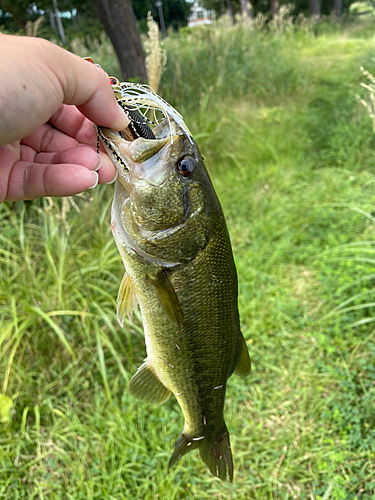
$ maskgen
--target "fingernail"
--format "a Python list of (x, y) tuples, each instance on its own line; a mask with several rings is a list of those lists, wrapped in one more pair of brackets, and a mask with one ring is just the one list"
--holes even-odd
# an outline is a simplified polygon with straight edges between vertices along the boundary
[(108, 182), (104, 183), (106, 184), (110, 184), (114, 183), (117, 178), (117, 171), (116, 173), (112, 180)]
[(115, 121), (113, 125), (113, 129), (118, 131), (123, 130), (129, 126), (130, 120), (122, 108), (119, 107), (119, 110), (117, 118)]
[(95, 183), (87, 189), (93, 189), (97, 186), (99, 178), (99, 176), (97, 172), (95, 171), (91, 171), (91, 173), (95, 178)]
[(97, 153), (98, 159), (98, 166), (94, 169), (96, 172), (99, 171), (99, 170), (101, 167), (103, 163), (103, 161), (102, 157), (98, 154)]

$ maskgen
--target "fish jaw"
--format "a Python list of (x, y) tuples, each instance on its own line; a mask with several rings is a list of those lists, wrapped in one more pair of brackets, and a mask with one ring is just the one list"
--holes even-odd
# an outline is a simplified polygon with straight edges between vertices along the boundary
[(178, 140), (180, 136), (179, 134), (157, 139), (149, 139), (139, 138), (133, 141), (129, 141), (123, 138), (121, 134), (110, 129), (104, 128), (100, 128), (100, 136), (105, 145), (106, 149), (114, 164), (118, 173), (118, 179), (125, 188), (130, 189), (132, 185), (138, 181), (146, 181), (155, 186), (155, 187), (163, 185), (169, 173), (169, 167), (173, 146)]
[[(165, 122), (154, 128), (156, 139), (139, 138), (132, 141), (125, 140), (124, 133), (98, 127), (98, 132), (107, 151), (116, 167), (118, 174), (118, 181), (126, 190), (127, 198), (124, 202), (120, 221), (133, 240), (137, 241), (153, 258), (158, 258), (157, 251), (161, 251), (160, 259), (170, 261), (180, 261), (180, 252), (176, 256), (176, 251), (168, 253), (164, 244), (168, 245), (167, 238), (177, 231), (184, 230), (184, 223), (192, 216), (191, 223), (196, 224), (199, 242), (189, 251), (189, 255), (206, 240), (206, 223), (197, 221), (203, 214), (201, 207), (206, 202), (197, 195), (202, 176), (206, 175), (202, 158), (192, 138), (188, 137), (177, 125), (172, 122), (169, 128)], [(195, 175), (185, 179), (179, 170), (179, 164), (187, 155), (197, 165)], [(175, 250), (177, 243), (171, 243)]]

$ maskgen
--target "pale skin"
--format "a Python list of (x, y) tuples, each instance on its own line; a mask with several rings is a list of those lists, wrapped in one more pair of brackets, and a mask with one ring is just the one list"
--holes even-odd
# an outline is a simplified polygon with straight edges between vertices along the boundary
[(79, 193), (100, 183), (109, 183), (115, 179), (116, 173), (113, 164), (104, 152), (96, 153), (97, 138), (94, 123), (116, 130), (123, 130), (129, 124), (126, 116), (116, 102), (107, 74), (98, 67), (43, 39), (0, 34), (0, 69), (1, 73), (0, 98), (0, 202), (32, 199), (45, 196), (67, 196)]

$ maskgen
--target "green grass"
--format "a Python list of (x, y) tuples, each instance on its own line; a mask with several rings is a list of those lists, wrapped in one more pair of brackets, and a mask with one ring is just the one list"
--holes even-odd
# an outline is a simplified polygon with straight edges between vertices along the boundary
[(375, 494), (375, 368), (375, 335), (374, 180), (375, 158), (372, 122), (358, 102), (361, 65), (373, 71), (374, 42), (369, 30), (355, 26), (346, 31), (336, 28), (315, 38), (311, 31), (276, 35), (240, 31), (194, 31), (198, 51), (213, 48), (208, 57), (192, 57), (192, 40), (167, 39), (169, 66), (162, 82), (163, 94), (182, 110), (205, 158), (227, 218), (239, 275), (241, 323), (253, 361), (252, 375), (245, 380), (232, 377), (227, 391), (226, 416), (234, 454), (235, 474), (234, 484), (225, 484), (212, 477), (194, 452), (168, 473), (167, 462), (184, 423), (174, 398), (159, 407), (142, 405), (127, 394), (127, 381), (146, 357), (140, 317), (120, 329), (115, 317), (115, 300), (123, 269), (109, 228), (109, 208), (113, 187), (100, 186), (91, 199), (85, 195), (65, 214), (60, 200), (9, 204), (0, 207), (0, 261), (2, 284), (0, 291), (0, 392), (13, 400), (11, 415), (6, 410), (9, 400), (1, 399), (0, 416), (0, 499), (210, 499), (272, 499), (371, 500)]

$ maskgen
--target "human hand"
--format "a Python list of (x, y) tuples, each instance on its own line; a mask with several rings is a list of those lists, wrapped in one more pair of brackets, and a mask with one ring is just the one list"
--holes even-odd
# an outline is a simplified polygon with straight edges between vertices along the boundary
[(117, 130), (125, 129), (128, 119), (116, 102), (108, 77), (104, 71), (44, 39), (11, 36), (0, 34), (0, 70), (2, 74), (0, 93), (0, 202), (34, 198), (44, 196), (64, 196), (76, 194), (96, 185), (98, 181), (102, 183), (109, 182), (115, 178), (115, 169), (105, 152), (96, 153), (96, 132), (93, 122)]

